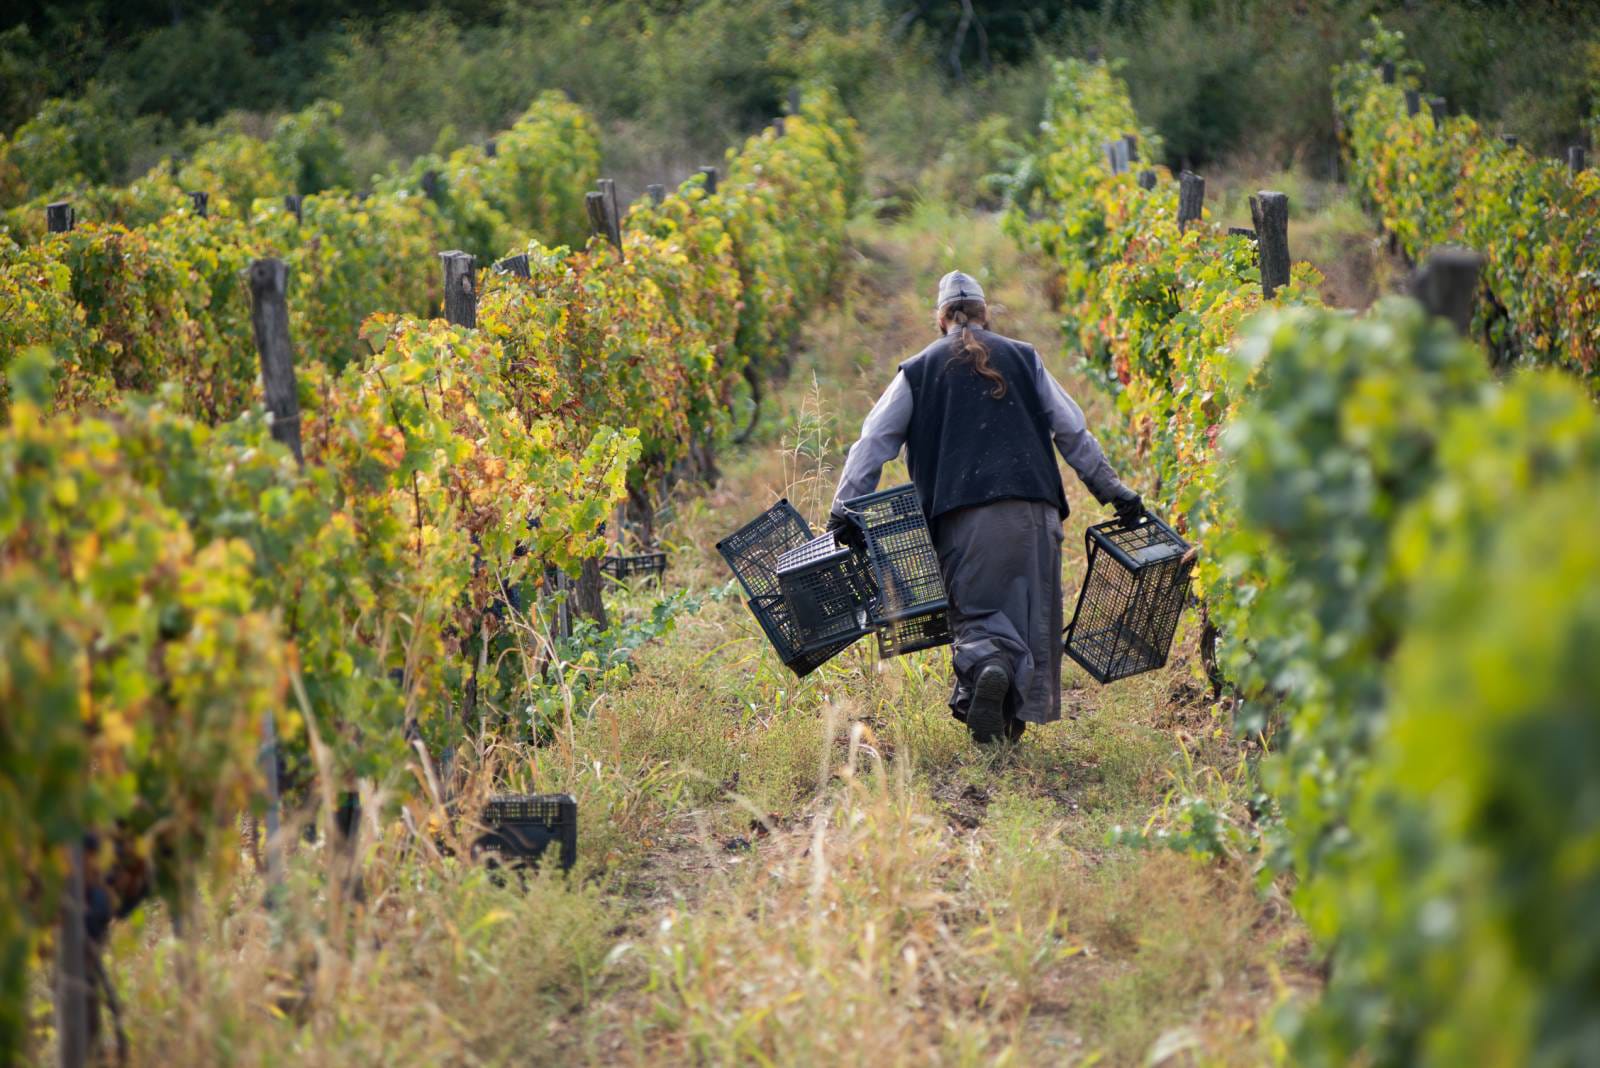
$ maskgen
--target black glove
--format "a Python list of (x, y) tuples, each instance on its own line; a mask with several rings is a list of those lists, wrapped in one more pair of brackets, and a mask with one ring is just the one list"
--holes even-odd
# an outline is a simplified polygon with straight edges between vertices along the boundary
[(827, 527), (827, 532), (833, 534), (837, 543), (851, 548), (857, 551), (864, 551), (866, 547), (864, 534), (858, 525), (846, 517), (837, 515), (830, 515)]
[(1112, 503), (1119, 520), (1126, 525), (1131, 526), (1136, 524), (1145, 514), (1145, 508), (1140, 495), (1128, 489), (1125, 496), (1118, 497)]

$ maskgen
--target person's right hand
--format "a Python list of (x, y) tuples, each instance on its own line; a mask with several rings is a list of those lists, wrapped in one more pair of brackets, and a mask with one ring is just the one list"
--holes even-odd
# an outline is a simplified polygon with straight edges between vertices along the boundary
[(833, 534), (837, 543), (859, 551), (864, 551), (866, 547), (864, 535), (859, 526), (846, 517), (837, 515), (830, 515), (827, 527), (827, 532)]

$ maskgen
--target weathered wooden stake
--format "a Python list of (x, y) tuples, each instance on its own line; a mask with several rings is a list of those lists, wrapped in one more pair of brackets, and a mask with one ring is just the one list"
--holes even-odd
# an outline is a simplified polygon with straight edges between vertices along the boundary
[(1185, 169), (1179, 176), (1179, 194), (1178, 223), (1182, 231), (1189, 223), (1201, 221), (1205, 191), (1205, 182), (1204, 178)]
[(90, 979), (88, 975), (88, 946), (84, 911), (85, 899), (84, 850), (81, 839), (68, 846), (68, 872), (62, 895), (56, 959), (55, 1008), (59, 1065), (63, 1068), (82, 1068), (89, 1063), (89, 1011)]
[(498, 148), (496, 139), (491, 138), (484, 143), (483, 150), (485, 157), (492, 159), (497, 157)]
[(206, 218), (208, 214), (209, 193), (205, 191), (190, 191), (188, 195), (195, 214), (201, 218)]
[(293, 214), (296, 219), (297, 224), (303, 222), (303, 196), (296, 194), (292, 194), (284, 196), (284, 205), (286, 209)]
[(1503, 134), (1502, 139), (1503, 143), (1509, 148), (1517, 148), (1519, 141), (1515, 135)]
[(593, 234), (604, 237), (608, 237), (608, 227), (605, 215), (604, 195), (594, 190), (585, 194), (585, 207)]
[(659, 205), (663, 203), (666, 195), (664, 185), (660, 184), (651, 184), (647, 186), (647, 193), (654, 204)]
[(261, 366), (266, 406), (272, 418), (271, 431), (274, 438), (288, 447), (298, 462), (303, 463), (297, 393), (286, 301), (288, 268), (284, 261), (275, 258), (254, 260), (249, 270), (254, 336)]
[(1569, 168), (1573, 174), (1577, 174), (1586, 169), (1586, 150), (1584, 146), (1578, 145), (1573, 145), (1568, 147), (1568, 162)]
[(422, 191), (429, 199), (437, 202), (443, 194), (443, 186), (440, 175), (437, 171), (430, 169), (423, 172), (421, 179), (421, 185)]
[(263, 717), (258, 762), (266, 788), (268, 802), (265, 815), (265, 842), (264, 847), (266, 874), (269, 887), (275, 888), (282, 885), (284, 874), (280, 820), (281, 788), (275, 719), (275, 715), (270, 711)]
[(1138, 184), (1142, 190), (1152, 190), (1156, 187), (1157, 181), (1157, 175), (1153, 170), (1147, 169), (1142, 169), (1138, 176)]
[(1138, 136), (1135, 134), (1125, 134), (1123, 139), (1125, 146), (1125, 160), (1131, 166), (1132, 163), (1139, 162), (1138, 143)]
[(597, 181), (598, 189), (605, 197), (607, 236), (618, 250), (622, 250), (621, 221), (622, 215), (614, 179), (602, 178)]
[(1290, 257), (1288, 239), (1289, 205), (1287, 195), (1280, 192), (1261, 191), (1251, 200), (1252, 214), (1255, 224), (1264, 297), (1271, 299), (1278, 288), (1287, 285), (1290, 279)]
[(802, 106), (802, 97), (801, 92), (798, 86), (792, 86), (789, 90), (787, 96), (787, 105), (789, 114), (798, 114)]
[(781, 138), (785, 133), (786, 130), (784, 117), (781, 116), (774, 119), (770, 124), (776, 136)]
[(70, 202), (64, 200), (50, 203), (46, 207), (47, 227), (48, 233), (62, 233), (71, 231), (75, 226), (75, 212)]
[[(287, 265), (280, 259), (258, 259), (251, 264), (248, 275), (252, 304), (252, 324), (262, 373), (264, 400), (271, 418), (270, 433), (290, 450), (297, 462), (303, 466), (298, 399), (287, 313)], [(283, 881), (280, 833), (280, 812), (281, 800), (275, 719), (270, 710), (262, 722), (260, 760), (267, 788), (266, 837), (268, 887), (277, 888)]]
[(604, 578), (599, 557), (589, 557), (582, 562), (580, 573), (571, 594), (573, 606), (579, 615), (592, 621), (603, 630), (609, 625), (603, 598)]
[(475, 258), (469, 253), (457, 250), (440, 253), (444, 275), (444, 310), (446, 320), (454, 325), (472, 328), (476, 327), (476, 303)]
[(718, 168), (714, 166), (703, 166), (699, 168), (699, 173), (705, 177), (705, 188), (708, 195), (713, 195), (717, 192), (719, 176)]
[(1441, 96), (1429, 97), (1428, 104), (1435, 125), (1442, 125), (1447, 117), (1447, 100)]
[(1430, 254), (1424, 265), (1414, 274), (1409, 284), (1410, 293), (1430, 314), (1448, 319), (1463, 336), (1470, 330), (1478, 289), (1478, 279), (1483, 260), (1481, 255), (1469, 249), (1457, 247), (1440, 248)]
[(1407, 117), (1413, 117), (1419, 114), (1421, 107), (1421, 95), (1419, 90), (1407, 88), (1404, 92), (1404, 98)]
[(1396, 66), (1393, 60), (1385, 60), (1380, 65), (1380, 71), (1383, 84), (1394, 84), (1396, 80)]
[(498, 274), (510, 275), (524, 279), (531, 278), (529, 257), (524, 253), (505, 258), (493, 265)]

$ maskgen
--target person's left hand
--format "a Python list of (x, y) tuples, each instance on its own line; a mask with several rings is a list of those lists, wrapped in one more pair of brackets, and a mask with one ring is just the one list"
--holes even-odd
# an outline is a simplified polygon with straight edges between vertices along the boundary
[(1118, 519), (1128, 526), (1135, 525), (1146, 513), (1141, 496), (1136, 492), (1128, 490), (1125, 495), (1115, 499), (1112, 503)]

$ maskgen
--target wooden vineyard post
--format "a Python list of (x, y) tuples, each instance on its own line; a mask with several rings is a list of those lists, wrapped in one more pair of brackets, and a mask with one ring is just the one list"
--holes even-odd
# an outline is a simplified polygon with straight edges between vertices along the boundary
[(70, 232), (75, 226), (75, 212), (70, 202), (64, 200), (51, 203), (46, 206), (46, 213), (47, 229), (50, 234)]
[[(453, 250), (440, 253), (444, 278), (444, 312), (447, 323), (472, 330), (476, 327), (475, 257), (465, 251)], [(473, 656), (461, 712), (463, 725), (470, 728), (477, 718), (478, 669), (481, 656)], [(480, 644), (485, 640), (483, 636), (484, 624), (481, 616), (477, 627)], [(444, 767), (449, 768), (453, 754), (448, 748), (444, 754)], [(449, 790), (447, 770), (445, 789)], [(522, 263), (526, 271), (526, 256)]]
[(1288, 241), (1289, 206), (1287, 195), (1280, 192), (1262, 191), (1250, 201), (1255, 225), (1263, 293), (1266, 299), (1271, 299), (1278, 289), (1288, 284), (1290, 279), (1290, 257)]
[(442, 197), (444, 191), (440, 175), (437, 171), (429, 169), (423, 172), (420, 181), (422, 191), (431, 201), (438, 202)]
[(295, 217), (297, 224), (303, 223), (303, 196), (296, 194), (292, 194), (284, 196), (284, 205), (287, 211), (291, 212)]
[(195, 215), (200, 218), (208, 218), (209, 196), (208, 192), (196, 190), (188, 193)]
[(622, 250), (621, 221), (621, 211), (614, 179), (602, 178), (597, 181), (598, 188), (604, 198), (604, 202), (607, 236), (618, 250)]
[(1586, 169), (1586, 149), (1580, 145), (1573, 145), (1568, 147), (1567, 160), (1570, 171), (1575, 175)]
[[(280, 259), (258, 259), (249, 268), (253, 330), (261, 368), (266, 406), (271, 416), (271, 435), (290, 450), (298, 464), (304, 465), (292, 347), (289, 334), (287, 304), (288, 266)], [(268, 885), (274, 890), (283, 884), (283, 868), (280, 834), (281, 786), (278, 775), (279, 758), (274, 714), (269, 711), (262, 722), (260, 761), (267, 788), (266, 837), (265, 847)]]
[(492, 138), (484, 142), (483, 150), (485, 158), (493, 159), (497, 157), (498, 151), (497, 140)]
[(1515, 135), (1503, 134), (1501, 139), (1507, 148), (1515, 149), (1519, 145), (1519, 140)]
[(1125, 146), (1124, 159), (1127, 166), (1131, 167), (1132, 164), (1140, 161), (1138, 150), (1138, 136), (1134, 134), (1125, 134), (1123, 140)]
[(88, 974), (88, 942), (85, 918), (85, 861), (83, 844), (80, 838), (68, 846), (68, 873), (62, 892), (60, 922), (56, 949), (55, 1010), (59, 1065), (63, 1068), (83, 1068), (90, 1060), (90, 978)]
[(663, 184), (651, 184), (647, 186), (647, 194), (655, 205), (659, 205), (663, 203), (665, 198), (665, 189)]
[(1190, 222), (1200, 222), (1205, 193), (1205, 181), (1203, 177), (1186, 170), (1179, 175), (1179, 196), (1178, 223), (1181, 232)]
[(509, 275), (523, 279), (531, 279), (530, 262), (526, 253), (511, 256), (497, 262), (494, 267), (497, 273), (504, 275)]
[(789, 114), (798, 114), (802, 106), (802, 97), (801, 92), (798, 86), (791, 86), (787, 95), (787, 109)]
[(719, 174), (717, 166), (701, 166), (698, 173), (705, 177), (705, 187), (707, 195), (715, 195), (718, 189)]
[(1447, 117), (1447, 100), (1440, 95), (1429, 98), (1428, 105), (1435, 125), (1441, 127)]
[(1432, 315), (1447, 318), (1464, 337), (1470, 330), (1478, 289), (1478, 279), (1483, 260), (1481, 255), (1469, 249), (1456, 247), (1435, 250), (1409, 282), (1409, 292)]
[(1147, 191), (1152, 190), (1156, 187), (1157, 181), (1157, 174), (1152, 170), (1148, 169), (1144, 169), (1139, 172), (1137, 181), (1140, 188)]
[(1416, 89), (1405, 89), (1404, 96), (1407, 117), (1416, 117), (1420, 112), (1422, 104), (1420, 91)]
[(286, 293), (288, 269), (283, 260), (270, 258), (255, 260), (248, 271), (252, 302), (252, 324), (262, 372), (266, 406), (272, 418), (271, 431), (273, 437), (288, 447), (297, 461), (303, 465), (297, 393), (291, 341), (289, 335)]
[(1395, 84), (1396, 78), (1396, 65), (1394, 61), (1390, 60), (1385, 60), (1380, 65), (1380, 74), (1383, 84), (1390, 85)]
[(468, 328), (476, 328), (476, 315), (475, 258), (465, 251), (454, 250), (440, 253), (444, 274), (444, 310), (446, 320), (451, 324)]

